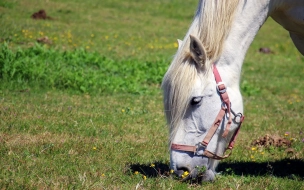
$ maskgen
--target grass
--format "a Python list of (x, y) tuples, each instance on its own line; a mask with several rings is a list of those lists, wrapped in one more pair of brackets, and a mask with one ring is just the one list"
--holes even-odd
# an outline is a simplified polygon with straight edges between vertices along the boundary
[[(47, 188), (106, 189), (133, 189), (138, 183), (143, 188), (149, 189), (170, 188), (200, 188), (201, 185), (182, 183), (172, 177), (165, 175), (168, 170), (167, 133), (165, 129), (160, 96), (119, 95), (105, 96), (75, 95), (56, 91), (26, 92), (3, 91), (1, 102), (1, 164), (1, 181), (2, 187), (7, 188), (22, 189)], [(233, 189), (239, 186), (243, 188), (259, 189), (260, 187), (274, 189), (281, 187), (296, 187), (300, 190), (303, 186), (303, 171), (298, 169), (303, 166), (303, 161), (299, 160), (303, 157), (300, 127), (294, 127), (289, 130), (291, 137), (298, 140), (291, 145), (297, 152), (291, 155), (286, 154), (285, 149), (259, 149), (254, 152), (251, 148), (251, 141), (260, 136), (272, 132), (265, 130), (257, 130), (250, 126), (252, 122), (248, 118), (238, 139), (236, 148), (231, 158), (222, 162), (219, 169), (223, 173), (215, 183), (202, 185), (207, 189), (231, 187)], [(275, 132), (283, 137), (286, 129), (279, 129)], [(290, 120), (282, 121), (281, 126), (290, 125)], [(150, 165), (155, 164), (156, 172)], [(162, 176), (157, 172), (160, 167)], [(146, 176), (146, 181), (142, 178)]]
[[(215, 182), (202, 184), (181, 182), (170, 175), (167, 141), (168, 135), (163, 114), (162, 98), (159, 86), (163, 75), (176, 49), (176, 38), (182, 38), (190, 24), (197, 2), (193, 1), (148, 1), (143, 2), (131, 1), (54, 1), (0, 1), (1, 46), (0, 129), (0, 189), (136, 189), (233, 189), (304, 189), (304, 166), (303, 119), (304, 101), (302, 96), (304, 92), (301, 80), (304, 71), (303, 58), (293, 46), (287, 33), (270, 18), (256, 37), (247, 54), (243, 66), (241, 87), (244, 98), (246, 119), (237, 140), (236, 147), (231, 157), (221, 162), (219, 169), (221, 173)], [(285, 148), (260, 148), (251, 146), (251, 142), (267, 134), (275, 134), (293, 141), (291, 153), (287, 153)], [(31, 20), (30, 15), (42, 8), (55, 20)], [(38, 45), (36, 39), (47, 35), (52, 44)], [(257, 50), (261, 47), (268, 47), (275, 53), (271, 54), (260, 54)]]
[(99, 55), (99, 53), (92, 53), (82, 48), (74, 50), (61, 52), (37, 44), (27, 49), (19, 49), (15, 51), (9, 49), (8, 44), (6, 43), (0, 45), (0, 68), (2, 72), (0, 78), (11, 88), (20, 88), (26, 89), (30, 87), (51, 88), (87, 93), (102, 93), (106, 94), (119, 92), (139, 94), (146, 93), (152, 93), (156, 89), (149, 86), (154, 85), (161, 83), (162, 76), (166, 70), (166, 61), (159, 61), (155, 63), (132, 60), (116, 61)]
[[(177, 37), (181, 38), (186, 32), (188, 26), (192, 20), (197, 2), (193, 0), (190, 2), (185, 2), (180, 0), (172, 2), (170, 1), (163, 2), (150, 0), (145, 2), (130, 1), (122, 2), (117, 0), (111, 1), (102, 1), (90, 0), (85, 2), (81, 1), (39, 1), (27, 0), (22, 2), (15, 0), (9, 1), (3, 0), (4, 7), (0, 7), (1, 28), (8, 28), (11, 30), (1, 30), (1, 36), (2, 40), (10, 41), (14, 44), (21, 45), (24, 47), (32, 46), (36, 39), (41, 37), (46, 36), (52, 41), (52, 47), (63, 50), (81, 47), (89, 50), (102, 52), (106, 57), (117, 60), (126, 59), (136, 57), (142, 60), (155, 61), (159, 57), (166, 57), (169, 61), (168, 54), (171, 55), (175, 52), (176, 40)], [(41, 9), (46, 9), (46, 13), (55, 20), (33, 20), (29, 18), (32, 14)], [(183, 11), (185, 6), (190, 11)], [(170, 25), (170, 30), (166, 27)]]

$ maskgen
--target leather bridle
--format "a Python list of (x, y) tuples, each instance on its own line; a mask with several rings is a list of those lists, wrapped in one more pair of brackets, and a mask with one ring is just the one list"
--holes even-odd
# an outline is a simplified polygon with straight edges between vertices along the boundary
[[(217, 86), (217, 90), (221, 98), (223, 104), (213, 124), (207, 133), (202, 142), (200, 142), (196, 145), (191, 145), (179, 144), (171, 143), (171, 150), (190, 152), (192, 152), (196, 155), (203, 156), (214, 159), (219, 160), (225, 159), (231, 155), (235, 142), (236, 138), (241, 127), (241, 125), (244, 119), (244, 115), (240, 113), (236, 114), (231, 108), (231, 104), (226, 88), (225, 84), (223, 83), (215, 64), (213, 64), (213, 72)], [(233, 120), (235, 122), (239, 124), (230, 141), (222, 156), (217, 155), (207, 150), (208, 145), (213, 136), (227, 113), (229, 117), (224, 133), (222, 135), (223, 138), (226, 138), (228, 134)], [(203, 153), (198, 153), (202, 148), (204, 149)], [(228, 154), (224, 154), (227, 150), (231, 150)], [(234, 119), (231, 118), (233, 113)]]

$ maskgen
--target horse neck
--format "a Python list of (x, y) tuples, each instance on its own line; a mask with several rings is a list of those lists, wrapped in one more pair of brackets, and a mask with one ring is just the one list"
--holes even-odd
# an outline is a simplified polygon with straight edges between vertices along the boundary
[(245, 55), (256, 34), (267, 18), (269, 12), (272, 8), (269, 4), (269, 0), (263, 1), (240, 1), (237, 12), (236, 12), (234, 21), (232, 25), (231, 30), (224, 44), (223, 52), (217, 62), (218, 68), (220, 72), (225, 73), (230, 73), (223, 76), (223, 81), (226, 81), (230, 84), (227, 86), (234, 86), (238, 88), (240, 80), (241, 69)]

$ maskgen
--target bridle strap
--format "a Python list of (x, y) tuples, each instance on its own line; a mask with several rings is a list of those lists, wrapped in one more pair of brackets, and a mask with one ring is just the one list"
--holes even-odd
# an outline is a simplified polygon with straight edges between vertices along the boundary
[(225, 115), (227, 109), (225, 107), (221, 107), (221, 109), (218, 114), (210, 129), (209, 129), (207, 134), (203, 140), (202, 143), (205, 146), (207, 146), (211, 139), (215, 133), (217, 129), (220, 125)]
[[(195, 155), (199, 150), (200, 146), (206, 147), (202, 155), (206, 156), (206, 157), (218, 160), (221, 160), (226, 158), (230, 156), (235, 143), (236, 138), (241, 127), (241, 125), (244, 119), (244, 115), (240, 114), (240, 120), (239, 125), (232, 137), (224, 153), (224, 155), (227, 150), (231, 151), (227, 154), (223, 156), (219, 156), (211, 152), (206, 149), (209, 143), (216, 131), (220, 125), (227, 112), (229, 116), (229, 117), (225, 130), (222, 136), (222, 137), (226, 138), (229, 132), (231, 126), (232, 120), (231, 111), (231, 102), (230, 102), (226, 87), (222, 81), (222, 80), (218, 71), (215, 64), (213, 64), (213, 71), (219, 94), (224, 105), (219, 112), (213, 124), (207, 133), (207, 134), (203, 140), (199, 145), (195, 146), (180, 144), (171, 143), (171, 149), (180, 151), (193, 152)], [(233, 113), (236, 117), (235, 113), (233, 111)]]
[(190, 145), (176, 144), (172, 143), (171, 145), (171, 149), (174, 150), (183, 151), (196, 153), (197, 149), (197, 147), (195, 146)]
[(234, 146), (236, 138), (237, 137), (242, 124), (245, 118), (246, 117), (242, 115), (240, 119), (239, 126), (236, 130), (230, 141), (229, 145), (228, 145), (227, 149), (231, 149), (232, 150)]
[(223, 138), (227, 137), (232, 122), (231, 111), (231, 105), (225, 84), (223, 83), (219, 73), (215, 64), (213, 64), (213, 71), (216, 83), (217, 83), (217, 88), (220, 96), (225, 106), (225, 107), (222, 106), (213, 124), (209, 130), (207, 134), (203, 140), (202, 143), (206, 147), (215, 133), (217, 129), (221, 123), (226, 113), (230, 114), (229, 115), (229, 118), (227, 124), (226, 123), (226, 128), (222, 136)]
[(213, 71), (216, 83), (217, 83), (217, 87), (221, 98), (227, 109), (227, 113), (229, 114), (229, 118), (227, 123), (226, 128), (222, 136), (223, 138), (227, 137), (229, 131), (231, 126), (232, 121), (231, 112), (231, 103), (229, 99), (228, 93), (227, 92), (226, 87), (222, 81), (221, 77), (219, 73), (215, 64), (213, 64)]
[[(206, 145), (202, 143), (203, 146), (205, 146), (205, 149), (202, 155), (212, 159), (221, 160), (222, 160), (229, 157), (232, 153), (232, 149), (234, 148), (235, 141), (241, 127), (242, 123), (244, 119), (244, 117), (243, 115), (240, 119), (239, 125), (232, 137), (228, 145), (223, 154), (225, 155), (221, 156), (217, 155), (216, 154), (211, 152), (206, 149), (207, 146)], [(195, 155), (199, 150), (199, 146), (197, 146), (178, 144), (172, 143), (171, 145), (171, 149), (173, 150), (189, 152), (193, 152)], [(228, 150), (231, 151), (227, 154), (224, 153)]]
[(225, 152), (228, 150), (229, 150), (231, 151), (227, 154), (223, 156), (219, 156), (207, 150), (205, 150), (203, 155), (209, 158), (218, 160), (222, 160), (229, 157), (232, 153), (232, 149), (226, 149)]
[[(219, 156), (207, 150), (204, 151), (203, 155), (207, 156), (206, 157), (218, 160), (222, 160), (229, 157), (232, 153), (232, 150), (234, 146), (236, 138), (238, 134), (241, 127), (242, 123), (244, 119), (244, 116), (241, 116), (238, 128), (237, 128), (232, 137), (225, 151), (224, 150), (224, 155), (223, 156)], [(225, 153), (228, 149), (230, 153), (226, 154)]]

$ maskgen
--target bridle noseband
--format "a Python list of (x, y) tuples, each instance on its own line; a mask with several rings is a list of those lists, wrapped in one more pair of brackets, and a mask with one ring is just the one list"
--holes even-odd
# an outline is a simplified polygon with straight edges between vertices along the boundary
[[(240, 113), (236, 114), (231, 108), (231, 102), (230, 102), (228, 94), (226, 90), (226, 87), (222, 81), (222, 80), (218, 71), (215, 64), (213, 64), (213, 73), (215, 77), (215, 80), (217, 84), (217, 91), (218, 91), (221, 98), (223, 104), (213, 124), (207, 133), (207, 134), (203, 140), (203, 141), (194, 146), (190, 145), (178, 144), (172, 143), (171, 146), (171, 150), (183, 151), (188, 152), (192, 152), (196, 155), (206, 156), (206, 157), (218, 160), (221, 160), (226, 158), (230, 156), (235, 143), (236, 138), (241, 127), (241, 125), (244, 119), (244, 115)], [(226, 114), (228, 114), (229, 118), (224, 132), (222, 135), (223, 138), (226, 138), (229, 132), (232, 122), (232, 120), (240, 124), (234, 133), (224, 153), (228, 150), (230, 150), (229, 154), (225, 154), (222, 156), (217, 155), (207, 150), (207, 147), (211, 139), (220, 125), (222, 121)], [(204, 148), (204, 151), (201, 155), (199, 152), (201, 148)], [(232, 113), (234, 117), (234, 119), (233, 119), (232, 119)]]

